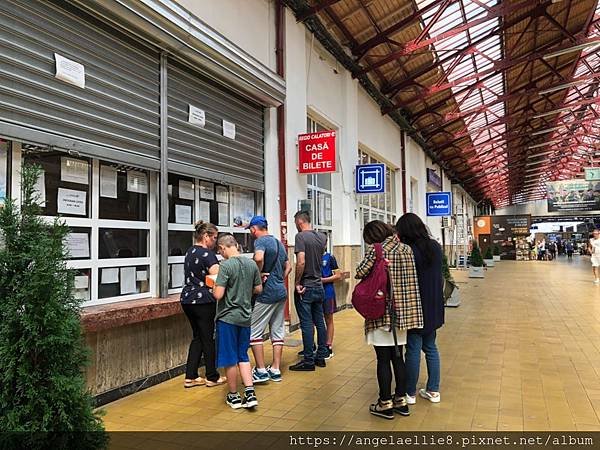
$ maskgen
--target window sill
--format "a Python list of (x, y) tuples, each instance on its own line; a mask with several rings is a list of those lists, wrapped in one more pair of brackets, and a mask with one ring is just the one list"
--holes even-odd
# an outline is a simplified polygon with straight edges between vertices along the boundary
[(152, 298), (140, 299), (87, 307), (83, 308), (81, 315), (81, 321), (84, 332), (89, 333), (120, 327), (150, 320), (173, 316), (183, 312), (180, 305), (179, 294), (174, 294), (164, 298)]

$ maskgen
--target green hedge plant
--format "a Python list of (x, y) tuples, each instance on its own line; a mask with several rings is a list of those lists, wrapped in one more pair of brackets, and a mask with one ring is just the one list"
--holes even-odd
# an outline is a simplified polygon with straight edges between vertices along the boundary
[(10, 198), (0, 210), (0, 362), (0, 433), (10, 448), (41, 448), (98, 449), (107, 447), (108, 438), (99, 415), (93, 410), (93, 400), (86, 387), (84, 369), (88, 361), (88, 352), (85, 346), (80, 321), (80, 301), (73, 297), (74, 273), (65, 266), (68, 255), (64, 243), (70, 229), (59, 219), (49, 224), (40, 218), (39, 196), (34, 187), (41, 172), (40, 166), (24, 165), (22, 173), (22, 204), (19, 208)]

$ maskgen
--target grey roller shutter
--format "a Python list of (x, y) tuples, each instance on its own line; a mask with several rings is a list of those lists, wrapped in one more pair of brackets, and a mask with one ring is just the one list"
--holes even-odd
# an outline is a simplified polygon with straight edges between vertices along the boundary
[[(157, 51), (125, 33), (110, 27), (63, 1), (1, 0), (0, 5), (0, 135), (51, 144), (94, 156), (130, 163), (149, 168), (158, 168), (160, 159), (159, 118), (159, 55)], [(85, 66), (85, 88), (80, 88), (56, 79), (54, 52)]]
[[(170, 60), (168, 67), (168, 140), (169, 170), (188, 175), (261, 190), (264, 189), (264, 112), (263, 107), (228, 90), (202, 74), (176, 61)], [(189, 104), (204, 110), (206, 123), (203, 128), (188, 122)], [(236, 130), (235, 140), (223, 136), (222, 127), (223, 119), (235, 124)]]

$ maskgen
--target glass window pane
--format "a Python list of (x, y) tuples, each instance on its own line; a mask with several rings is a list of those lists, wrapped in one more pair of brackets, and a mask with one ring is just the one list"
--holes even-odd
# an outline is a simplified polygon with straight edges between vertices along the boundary
[(74, 270), (75, 280), (73, 292), (74, 297), (83, 301), (87, 301), (90, 300), (91, 274), (91, 269), (87, 268), (85, 269), (78, 269)]
[[(117, 164), (105, 163), (101, 163), (101, 189), (99, 203), (99, 218), (102, 219), (135, 221), (148, 221), (148, 216), (147, 212), (148, 206), (149, 175), (147, 171), (132, 168)], [(112, 188), (114, 181), (114, 176), (116, 176), (116, 194)], [(106, 193), (102, 193), (103, 189), (102, 186), (103, 182), (107, 185)]]
[(193, 231), (175, 231), (169, 230), (168, 235), (168, 252), (169, 256), (183, 256), (191, 245), (193, 244)]
[(231, 191), (232, 200), (231, 202), (233, 221), (234, 227), (243, 227), (247, 226), (252, 218), (256, 213), (256, 196), (254, 191), (241, 188), (233, 187)]
[[(149, 266), (144, 265), (142, 266), (99, 268), (98, 293), (99, 299), (149, 292), (149, 287), (150, 275)], [(107, 281), (119, 280), (115, 282), (107, 282)]]
[(99, 258), (103, 259), (112, 258), (123, 258), (148, 257), (148, 240), (149, 230), (121, 229), (99, 228)]
[(192, 178), (187, 177), (174, 174), (168, 174), (168, 183), (169, 187), (168, 191), (169, 203), (169, 223), (177, 223), (192, 224), (194, 221), (194, 210), (195, 188), (194, 182)]
[(8, 154), (9, 142), (0, 139), (0, 205), (3, 205), (8, 195)]
[(331, 189), (331, 174), (320, 174), (316, 175), (317, 180), (316, 183), (317, 187), (330, 191)]
[(91, 241), (91, 228), (70, 227), (70, 233), (65, 240), (65, 245), (70, 255), (70, 260), (75, 260), (90, 259), (91, 255), (90, 245)]
[(37, 164), (42, 167), (43, 173), (38, 181), (38, 189), (42, 203), (42, 215), (50, 216), (79, 217), (90, 217), (90, 196), (91, 160), (86, 158), (74, 158), (63, 152), (49, 149), (48, 147), (26, 144), (22, 146), (24, 163)]

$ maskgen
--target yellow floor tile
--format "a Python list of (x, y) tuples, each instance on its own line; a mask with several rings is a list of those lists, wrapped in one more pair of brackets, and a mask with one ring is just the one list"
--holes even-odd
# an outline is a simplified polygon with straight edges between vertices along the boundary
[[(259, 406), (255, 412), (230, 410), (224, 403), (226, 387), (183, 389), (181, 376), (105, 406), (105, 424), (108, 431), (141, 429), (183, 431), (232, 430), (322, 430), (406, 431), (413, 430), (498, 430), (502, 431), (541, 430), (600, 430), (600, 351), (597, 347), (600, 337), (600, 287), (591, 284), (588, 258), (580, 258), (569, 264), (564, 258), (553, 262), (525, 262), (503, 261), (487, 272), (485, 280), (468, 280), (464, 271), (452, 271), (459, 284), (462, 303), (460, 307), (446, 310), (446, 324), (437, 334), (442, 363), (441, 389), (443, 402), (436, 405), (419, 398), (409, 417), (397, 417), (391, 422), (369, 415), (368, 406), (376, 399), (378, 390), (375, 375), (375, 353), (364, 342), (361, 319), (353, 310), (336, 313), (335, 357), (328, 361), (327, 368), (311, 373), (292, 373), (286, 368), (297, 360), (296, 353), (299, 348), (284, 347), (283, 383), (257, 386)], [(426, 365), (422, 360), (420, 388), (426, 380)], [(292, 338), (301, 339), (297, 331)]]

